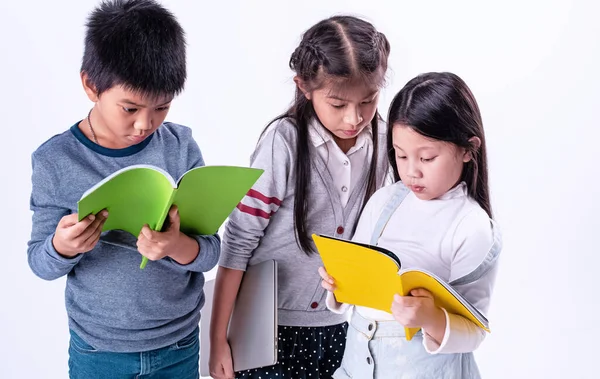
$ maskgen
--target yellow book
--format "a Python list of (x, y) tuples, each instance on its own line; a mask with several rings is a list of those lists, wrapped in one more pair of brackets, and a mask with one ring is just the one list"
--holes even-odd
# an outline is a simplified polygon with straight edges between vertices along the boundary
[[(433, 294), (436, 305), (445, 309), (450, 313), (460, 315), (470, 320), (489, 333), (488, 319), (447, 283), (435, 275), (424, 270), (416, 269), (402, 269), (400, 260), (394, 253), (381, 247), (369, 245), (322, 235), (312, 235), (313, 239), (327, 271), (335, 280), (336, 289), (334, 293), (338, 302), (378, 309), (390, 313), (394, 294), (406, 296), (414, 289), (422, 288), (427, 290)], [(418, 332), (419, 328), (405, 328), (407, 341), (411, 339)]]

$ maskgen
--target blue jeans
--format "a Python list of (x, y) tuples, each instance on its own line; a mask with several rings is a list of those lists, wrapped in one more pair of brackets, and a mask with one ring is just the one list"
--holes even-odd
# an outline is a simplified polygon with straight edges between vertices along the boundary
[(173, 378), (182, 379), (199, 379), (199, 331), (197, 327), (191, 334), (176, 343), (166, 347), (150, 351), (138, 353), (118, 353), (98, 351), (84, 341), (74, 332), (70, 331), (71, 336), (69, 350), (69, 379), (169, 379)]

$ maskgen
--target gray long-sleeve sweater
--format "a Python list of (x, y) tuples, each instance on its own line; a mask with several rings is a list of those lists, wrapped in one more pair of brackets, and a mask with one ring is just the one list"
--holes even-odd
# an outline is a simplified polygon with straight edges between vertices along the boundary
[(141, 143), (124, 149), (107, 149), (93, 143), (75, 125), (65, 132), (53, 137), (39, 147), (32, 155), (32, 183), (31, 206), (33, 213), (31, 239), (28, 244), (28, 261), (33, 272), (42, 279), (51, 280), (67, 275), (65, 298), (70, 328), (96, 349), (115, 352), (140, 352), (167, 346), (183, 338), (197, 328), (203, 303), (204, 273), (216, 265), (220, 250), (220, 236), (191, 236), (197, 239), (200, 249), (198, 257), (188, 265), (181, 265), (168, 257), (148, 264), (144, 270), (139, 269), (141, 257), (136, 247), (136, 237), (122, 231), (104, 232), (93, 250), (70, 259), (60, 256), (51, 243), (57, 224), (63, 216), (77, 212), (77, 202), (85, 191), (113, 172), (132, 164), (149, 164), (162, 168), (177, 180), (187, 170), (204, 164), (199, 147), (193, 139), (189, 128), (171, 123), (164, 123), (157, 131)]
[[(318, 269), (322, 262), (318, 253), (308, 255), (296, 244), (293, 213), (295, 192), (295, 164), (297, 144), (297, 136), (294, 125), (287, 119), (282, 119), (266, 133), (251, 158), (251, 166), (265, 170), (252, 189), (230, 216), (224, 232), (220, 265), (231, 269), (246, 270), (247, 266), (256, 264), (269, 259), (275, 259), (278, 263), (278, 316), (280, 325), (293, 326), (326, 326), (344, 322), (347, 317), (329, 311), (325, 306), (326, 291), (321, 287)], [(367, 172), (370, 162), (365, 162), (363, 174), (356, 187), (352, 189), (346, 207), (342, 205), (325, 162), (319, 155), (313, 146), (309, 143), (311, 174), (308, 197), (307, 222), (309, 235), (313, 233), (330, 235), (349, 239), (353, 235), (362, 205), (367, 182)], [(382, 186), (388, 173), (386, 150), (386, 131), (384, 123), (380, 123), (378, 135), (377, 189)], [(373, 146), (369, 145), (367, 157), (371, 157)]]

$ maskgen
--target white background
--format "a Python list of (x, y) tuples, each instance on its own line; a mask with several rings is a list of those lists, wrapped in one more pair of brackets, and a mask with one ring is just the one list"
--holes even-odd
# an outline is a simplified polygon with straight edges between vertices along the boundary
[[(492, 332), (476, 354), (484, 378), (597, 378), (599, 326), (598, 270), (600, 259), (596, 239), (600, 203), (597, 199), (598, 114), (600, 107), (600, 25), (597, 20), (598, 6), (591, 1), (502, 1), (494, 5), (478, 1), (329, 1), (319, 0), (285, 1), (235, 1), (205, 2), (174, 0), (164, 2), (178, 17), (186, 31), (189, 44), (189, 77), (185, 93), (176, 100), (167, 119), (191, 126), (207, 163), (245, 165), (263, 127), (269, 120), (284, 110), (292, 99), (293, 85), (287, 63), (303, 31), (319, 20), (339, 12), (363, 15), (388, 36), (392, 46), (388, 84), (381, 97), (380, 110), (385, 114), (392, 97), (412, 76), (425, 71), (453, 71), (465, 79), (479, 100), (487, 132), (494, 213), (504, 232), (505, 247), (490, 313)], [(0, 268), (0, 378), (66, 378), (68, 334), (64, 298), (64, 278), (48, 283), (34, 276), (27, 265), (26, 246), (30, 231), (30, 155), (39, 144), (86, 116), (91, 104), (83, 93), (79, 79), (85, 18), (96, 0), (18, 1), (1, 0), (0, 7), (0, 104), (2, 108), (1, 189), (3, 216), (0, 222), (1, 261)]]

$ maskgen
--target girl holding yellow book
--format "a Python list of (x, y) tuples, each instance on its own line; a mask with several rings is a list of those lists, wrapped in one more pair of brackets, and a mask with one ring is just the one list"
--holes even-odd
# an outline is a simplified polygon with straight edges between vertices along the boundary
[[(483, 314), (487, 313), (497, 269), (497, 262), (501, 246), (499, 231), (493, 222), (489, 196), (486, 146), (480, 111), (472, 93), (462, 79), (452, 73), (427, 73), (414, 78), (396, 95), (389, 109), (388, 152), (396, 183), (381, 189), (372, 196), (361, 215), (353, 241), (381, 246), (395, 253), (402, 263), (402, 268), (417, 268), (429, 271), (448, 283)], [(321, 267), (322, 286), (328, 291), (327, 307), (337, 313), (352, 312), (345, 351), (341, 367), (334, 374), (333, 378), (417, 378), (458, 379), (481, 378), (472, 354), (487, 333), (472, 321), (437, 306), (433, 294), (423, 289), (415, 289), (407, 296), (396, 295), (390, 299), (390, 312), (338, 303), (333, 295), (335, 280)], [(405, 327), (422, 329), (412, 339), (406, 340)]]

